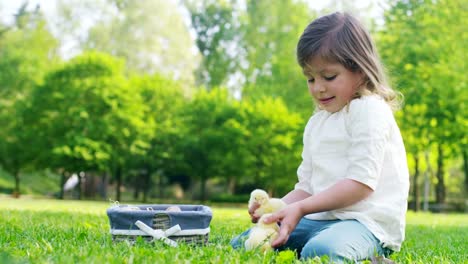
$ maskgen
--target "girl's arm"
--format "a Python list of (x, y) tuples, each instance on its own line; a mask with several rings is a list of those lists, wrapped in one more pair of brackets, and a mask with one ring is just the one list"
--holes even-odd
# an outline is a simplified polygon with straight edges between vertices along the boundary
[[(304, 191), (299, 189), (296, 189), (291, 191), (285, 196), (281, 199), (287, 204), (290, 204), (304, 199), (311, 196), (310, 194)], [(257, 203), (255, 201), (252, 205), (248, 210), (252, 223), (257, 223), (260, 217), (255, 214), (255, 210), (259, 208), (261, 206)]]
[[(280, 232), (278, 237), (272, 244), (273, 247), (277, 247), (287, 242), (289, 235), (294, 229), (301, 218), (306, 214), (322, 212), (343, 208), (358, 202), (369, 196), (374, 191), (366, 185), (350, 179), (343, 179), (324, 191), (301, 200), (298, 200), (288, 205), (288, 207), (280, 211), (265, 219), (265, 223), (281, 222)], [(287, 203), (286, 198), (296, 198), (302, 194), (293, 191), (283, 198)]]
[(302, 215), (338, 209), (352, 205), (368, 197), (373, 191), (371, 188), (364, 184), (351, 179), (343, 179), (322, 192), (300, 201), (296, 202), (298, 209)]
[(311, 196), (309, 193), (299, 189), (296, 189), (291, 191), (281, 199), (287, 204), (289, 204), (300, 201), (307, 198)]

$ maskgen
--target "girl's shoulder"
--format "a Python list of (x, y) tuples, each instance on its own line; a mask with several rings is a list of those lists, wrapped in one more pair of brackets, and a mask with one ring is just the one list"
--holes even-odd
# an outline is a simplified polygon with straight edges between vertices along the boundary
[(320, 120), (328, 118), (328, 117), (333, 114), (331, 113), (321, 109), (316, 109), (312, 115), (309, 119), (306, 126), (310, 126), (309, 125), (317, 122)]
[(304, 135), (307, 135), (313, 128), (322, 123), (323, 123), (323, 120), (325, 120), (332, 114), (324, 110), (316, 110), (308, 120), (304, 129)]
[(382, 97), (378, 95), (367, 95), (359, 98), (353, 99), (350, 103), (348, 108), (346, 112), (351, 115), (356, 114), (376, 114), (380, 113), (385, 114), (389, 114), (393, 115), (390, 107), (386, 101)]
[(387, 127), (394, 123), (394, 119), (393, 112), (390, 106), (383, 98), (378, 95), (369, 95), (367, 96), (363, 96), (360, 98), (355, 99), (350, 102), (348, 111), (344, 114), (345, 124), (350, 127), (359, 126), (380, 126)]

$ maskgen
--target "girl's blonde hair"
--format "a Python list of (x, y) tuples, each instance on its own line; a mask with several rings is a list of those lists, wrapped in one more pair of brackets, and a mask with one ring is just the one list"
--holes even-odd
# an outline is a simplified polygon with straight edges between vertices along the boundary
[(297, 59), (299, 64), (303, 69), (305, 73), (310, 66), (308, 63), (314, 58), (319, 57), (327, 61), (339, 63), (352, 72), (362, 71), (366, 77), (363, 84), (364, 89), (360, 89), (356, 95), (355, 99), (367, 94), (378, 94), (395, 110), (400, 107), (400, 94), (391, 89), (388, 84), (386, 75), (375, 46), (371, 38), (369, 33), (361, 23), (355, 18), (349, 14), (337, 12), (332, 14), (321, 17), (315, 20), (307, 26), (300, 38), (297, 47)]

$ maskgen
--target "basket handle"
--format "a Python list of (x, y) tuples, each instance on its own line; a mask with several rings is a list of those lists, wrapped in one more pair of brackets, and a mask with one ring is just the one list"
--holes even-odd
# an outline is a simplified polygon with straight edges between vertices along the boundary
[(176, 247), (178, 246), (177, 242), (166, 237), (167, 236), (169, 236), (168, 231), (172, 231), (169, 233), (173, 234), (181, 230), (179, 225), (173, 227), (169, 229), (165, 232), (161, 230), (155, 230), (139, 220), (135, 222), (135, 225), (139, 228), (144, 232), (153, 237), (154, 239), (161, 240), (165, 243), (169, 245), (169, 246)]

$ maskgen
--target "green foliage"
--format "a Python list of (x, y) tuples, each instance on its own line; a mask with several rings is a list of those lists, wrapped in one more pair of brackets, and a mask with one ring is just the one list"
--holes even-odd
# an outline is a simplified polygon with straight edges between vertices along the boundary
[(202, 55), (202, 62), (197, 72), (198, 83), (210, 87), (215, 87), (225, 85), (229, 76), (239, 69), (240, 60), (238, 59), (239, 49), (236, 45), (240, 38), (238, 24), (236, 20), (236, 16), (239, 11), (235, 8), (235, 1), (221, 1), (215, 2), (206, 0), (204, 1), (186, 1), (186, 5), (191, 13), (192, 28), (196, 31), (197, 37), (196, 43), (198, 48)]
[[(458, 145), (467, 130), (466, 122), (467, 118), (465, 103), (468, 99), (468, 92), (466, 92), (466, 75), (463, 68), (459, 66), (464, 64), (465, 45), (467, 38), (463, 27), (459, 22), (466, 14), (466, 10), (463, 6), (462, 1), (454, 0), (446, 0), (442, 1), (394, 1), (391, 8), (386, 15), (386, 25), (385, 30), (381, 32), (379, 40), (383, 57), (393, 75), (398, 88), (405, 94), (405, 107), (401, 116), (402, 126), (409, 129), (418, 138), (442, 144)], [(421, 142), (416, 142), (422, 146), (428, 145)], [(426, 120), (421, 122), (420, 118)]]
[[(243, 134), (243, 131), (235, 117), (239, 115), (239, 108), (233, 98), (229, 96), (226, 89), (217, 88), (209, 92), (201, 90), (196, 94), (194, 98), (184, 109), (184, 119), (187, 129), (183, 139), (183, 149), (184, 157), (188, 170), (188, 174), (201, 180), (201, 194), (205, 196), (205, 188), (206, 180), (211, 177), (225, 175), (235, 170), (240, 166), (230, 159), (225, 159), (231, 152), (235, 152), (241, 147), (235, 145), (238, 141), (235, 137)], [(241, 159), (241, 156), (233, 155)]]
[(303, 121), (298, 115), (291, 113), (280, 99), (274, 99), (267, 97), (256, 100), (246, 100), (239, 102), (230, 97), (225, 89), (214, 89), (209, 92), (202, 90), (197, 94), (192, 102), (186, 107), (184, 115), (188, 129), (183, 139), (184, 145), (182, 150), (188, 170), (187, 174), (200, 178), (202, 182), (213, 176), (223, 178), (235, 186), (238, 183), (248, 183), (267, 188), (272, 191), (280, 189), (283, 193), (290, 185), (285, 182), (292, 182), (299, 159), (300, 152), (299, 148)]
[(151, 122), (145, 122), (144, 117), (145, 106), (142, 102), (139, 93), (133, 92), (123, 75), (123, 63), (107, 55), (96, 53), (88, 53), (71, 60), (60, 69), (52, 72), (47, 76), (44, 85), (37, 87), (32, 97), (32, 103), (28, 113), (31, 123), (35, 124), (38, 136), (42, 139), (42, 148), (52, 152), (42, 152), (44, 161), (54, 168), (62, 168), (71, 172), (89, 169), (104, 170), (111, 168), (111, 164), (123, 164), (124, 157), (142, 151), (143, 146), (139, 143), (142, 138), (148, 137), (151, 129)]
[[(176, 248), (167, 247), (160, 243), (147, 243), (140, 240), (133, 244), (122, 242), (112, 242), (109, 232), (109, 223), (105, 211), (111, 204), (100, 202), (87, 202), (47, 200), (13, 199), (0, 198), (0, 216), (2, 220), (0, 224), (0, 245), (2, 252), (0, 259), (22, 263), (26, 262), (37, 263), (51, 262), (56, 263), (121, 263), (125, 262), (144, 263), (299, 263), (328, 263), (325, 258), (321, 261), (316, 259), (302, 262), (295, 259), (292, 251), (272, 252), (265, 254), (232, 249), (229, 242), (233, 237), (251, 226), (246, 209), (236, 209), (213, 207), (213, 219), (210, 226), (209, 245), (202, 247), (194, 247), (182, 244)], [(467, 258), (465, 239), (468, 231), (467, 216), (463, 214), (419, 214), (409, 213), (407, 219), (407, 235), (401, 252), (393, 254), (390, 258), (397, 263), (463, 263)]]
[[(78, 50), (87, 52), (58, 66), (58, 43), (48, 30), (49, 25), (38, 10), (28, 11), (27, 4), (21, 5), (13, 26), (0, 26), (0, 165), (18, 180), (23, 170), (41, 170), (45, 167), (70, 171), (85, 170), (94, 173), (123, 171), (128, 183), (143, 183), (148, 190), (157, 176), (162, 190), (165, 184), (180, 183), (185, 191), (200, 181), (215, 185), (214, 196), (223, 191), (234, 196), (239, 189), (243, 192), (252, 186), (265, 188), (280, 195), (292, 187), (299, 162), (303, 127), (313, 108), (301, 71), (295, 60), (296, 43), (304, 27), (316, 16), (304, 1), (220, 1), (129, 1), (125, 0), (77, 1), (58, 1), (58, 13), (55, 28), (60, 39), (78, 39)], [(466, 4), (459, 0), (420, 0), (402, 1), (390, 0), (384, 23), (376, 34), (382, 56), (394, 80), (394, 86), (404, 94), (406, 102), (402, 110), (396, 113), (409, 155), (411, 168), (415, 167), (417, 157), (421, 171), (436, 166), (439, 177), (430, 181), (443, 187), (445, 176), (450, 191), (463, 196), (457, 184), (461, 183), (461, 153), (466, 150), (468, 124), (465, 64), (467, 35), (461, 22), (466, 16)], [(194, 70), (200, 61), (200, 52), (203, 58), (195, 76), (210, 91), (197, 91), (192, 81)], [(92, 21), (90, 31), (82, 22), (82, 13), (87, 13)], [(350, 3), (336, 0), (332, 5), (354, 10)], [(183, 21), (181, 12), (190, 12), (191, 28)], [(218, 86), (235, 87), (235, 95)], [(422, 157), (423, 152), (431, 154), (426, 162)], [(149, 172), (144, 179), (137, 174), (144, 171)]]
[(55, 51), (57, 47), (57, 42), (46, 28), (45, 20), (40, 12), (36, 11), (30, 12), (25, 10), (26, 3), (22, 5), (16, 18), (15, 25), (10, 27), (8, 31), (3, 32), (0, 36), (0, 121), (2, 125), (0, 132), (0, 164), (15, 177), (15, 192), (19, 193), (19, 187), (20, 181), (19, 174), (21, 170), (30, 165), (35, 158), (34, 153), (38, 146), (33, 143), (34, 134), (29, 123), (24, 120), (22, 113), (29, 103), (29, 95), (34, 86), (42, 82), (43, 76), (57, 63), (57, 57)]
[(310, 116), (313, 110), (313, 104), (307, 90), (306, 81), (296, 61), (296, 48), (297, 42), (305, 27), (316, 16), (309, 11), (305, 2), (297, 1), (279, 1), (272, 5), (270, 1), (247, 1), (247, 11), (242, 20), (242, 30), (244, 37), (242, 44), (246, 50), (249, 66), (244, 72), (247, 79), (244, 95), (250, 98), (257, 98), (263, 96), (270, 96), (274, 98), (282, 98), (290, 110), (300, 113), (304, 118)]
[(126, 60), (126, 66), (129, 72), (137, 72), (151, 74), (157, 73), (186, 82), (185, 89), (190, 90), (194, 82), (193, 73), (200, 60), (199, 54), (192, 49), (194, 43), (187, 26), (184, 22), (180, 8), (175, 1), (162, 1), (142, 0), (138, 1), (118, 0), (84, 1), (79, 0), (70, 5), (70, 1), (62, 1), (61, 9), (64, 14), (70, 12), (72, 20), (81, 19), (82, 15), (76, 15), (77, 11), (76, 7), (88, 5), (87, 12), (96, 14), (101, 17), (90, 28), (85, 41), (81, 41), (81, 48), (86, 51), (95, 50), (108, 53)]
[[(130, 80), (130, 84), (133, 89), (139, 92), (146, 107), (144, 116), (149, 120), (150, 124), (154, 124), (150, 138), (146, 141), (147, 149), (145, 153), (134, 158), (132, 167), (137, 170), (142, 168), (146, 170), (149, 175), (159, 171), (160, 177), (177, 175), (184, 170), (183, 157), (179, 147), (183, 138), (185, 127), (184, 121), (181, 113), (184, 106), (188, 100), (184, 95), (183, 89), (179, 82), (173, 81), (161, 76), (155, 75), (151, 76), (145, 75), (146, 76), (134, 75)], [(145, 183), (144, 189), (147, 191), (151, 188), (151, 179), (141, 179), (140, 181)]]
[[(279, 191), (284, 194), (292, 188), (292, 184), (296, 181), (295, 172), (300, 161), (302, 133), (304, 121), (299, 115), (290, 112), (282, 100), (269, 97), (265, 97), (254, 101), (245, 101), (242, 103), (244, 118), (243, 123), (247, 128), (246, 143), (246, 147), (249, 154), (247, 172), (254, 184), (270, 191)], [(283, 155), (286, 153), (290, 155)]]
[(468, 95), (466, 88), (467, 81), (464, 67), (465, 61), (467, 35), (463, 26), (460, 22), (467, 16), (466, 4), (458, 0), (429, 1), (423, 0), (415, 1), (391, 1), (391, 8), (385, 13), (386, 26), (379, 34), (379, 44), (382, 55), (393, 77), (397, 87), (405, 96), (405, 106), (397, 116), (407, 148), (413, 156), (417, 156), (423, 151), (428, 151), (431, 145), (436, 145), (439, 158), (437, 164), (437, 202), (444, 202), (444, 183), (445, 179), (444, 162), (447, 158), (447, 153), (459, 153), (467, 147), (468, 116), (466, 106)]
[(209, 87), (230, 84), (234, 91), (242, 91), (243, 98), (259, 98), (263, 96), (270, 96), (283, 99), (288, 108), (300, 113), (304, 116), (309, 116), (313, 110), (312, 105), (301, 70), (297, 65), (295, 51), (298, 38), (305, 26), (305, 23), (311, 20), (310, 11), (304, 2), (296, 1), (279, 1), (273, 5), (268, 1), (246, 1), (246, 11), (238, 1), (211, 1), (207, 0), (202, 2), (196, 1), (186, 1), (186, 4), (191, 12), (192, 24), (197, 33), (197, 45), (203, 56), (202, 64), (198, 75), (201, 83)]
[(56, 79), (65, 82), (71, 79), (102, 78), (107, 77), (111, 77), (115, 75), (122, 75), (123, 69), (124, 64), (122, 60), (117, 60), (110, 56), (105, 56), (97, 52), (89, 52), (84, 56), (79, 56), (74, 58), (71, 62), (67, 64), (61, 69), (56, 71), (47, 78), (52, 79)]

